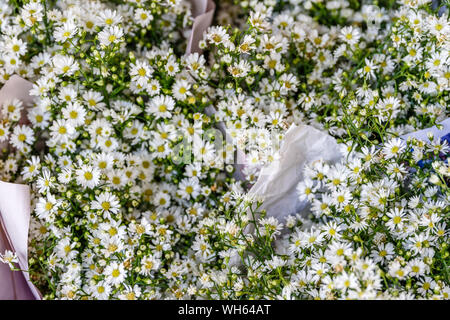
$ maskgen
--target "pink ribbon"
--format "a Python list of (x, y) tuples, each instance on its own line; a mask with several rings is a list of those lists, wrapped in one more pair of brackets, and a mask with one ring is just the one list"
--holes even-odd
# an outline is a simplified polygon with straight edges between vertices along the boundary
[(29, 279), (28, 268), (28, 233), (30, 217), (30, 191), (27, 185), (7, 183), (0, 180), (0, 252), (4, 253), (5, 250), (10, 250), (16, 253), (19, 261), (18, 264), (22, 272), (15, 271), (11, 271), (8, 265), (0, 263), (0, 300), (6, 300), (18, 299), (21, 300), (28, 300), (41, 299), (39, 292)]
[[(213, 18), (216, 6), (213, 0), (191, 0), (192, 8), (192, 13), (194, 17), (194, 21), (192, 31), (188, 41), (186, 54), (195, 53), (195, 52), (200, 53), (203, 51), (199, 47), (199, 43), (203, 38), (204, 33), (212, 23)], [(240, 180), (244, 180), (245, 178), (243, 171), (247, 164), (246, 154), (242, 150), (238, 148), (236, 162), (234, 165), (236, 169), (234, 175), (235, 179)], [(217, 110), (212, 106), (208, 107), (204, 112), (209, 116), (213, 117)], [(229, 135), (224, 124), (219, 122), (218, 127), (227, 138)]]
[(199, 42), (203, 39), (203, 34), (208, 28), (211, 24), (216, 6), (213, 0), (191, 0), (192, 8), (192, 14), (194, 18), (194, 21), (191, 33), (188, 41), (187, 48), (186, 52), (187, 54), (196, 52), (201, 53), (202, 50), (199, 47)]
[[(33, 98), (28, 93), (32, 88), (32, 83), (24, 79), (17, 75), (13, 75), (4, 85), (0, 91), (0, 107), (5, 103), (14, 99), (18, 99), (22, 101), (24, 107), (21, 113), (21, 117), (18, 124), (29, 124), (29, 121), (26, 115), (26, 108), (31, 106), (33, 102)], [(3, 141), (0, 145), (0, 151), (8, 147), (8, 143)], [(0, 121), (1, 119), (1, 111), (0, 113)]]
[[(0, 251), (2, 254), (7, 250), (14, 251), (17, 255), (19, 260), (18, 264), (22, 272), (15, 271), (11, 271), (8, 265), (0, 263), (0, 300), (10, 300), (15, 299), (24, 300), (41, 299), (40, 293), (30, 281), (28, 271), (28, 235), (30, 216), (30, 190), (27, 185), (7, 183), (0, 180)], [(28, 94), (32, 86), (31, 82), (25, 80), (17, 75), (13, 75), (5, 84), (0, 91), (0, 105), (15, 98), (21, 100), (25, 108), (30, 106), (34, 100)], [(26, 116), (26, 110), (23, 110), (19, 123), (24, 124), (28, 123)], [(0, 145), (1, 150), (9, 145), (6, 142)]]

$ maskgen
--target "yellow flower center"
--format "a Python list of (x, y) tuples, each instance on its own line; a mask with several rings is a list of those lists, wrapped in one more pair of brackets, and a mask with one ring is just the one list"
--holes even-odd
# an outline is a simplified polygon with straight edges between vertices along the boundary
[(139, 234), (143, 234), (145, 232), (145, 228), (141, 225), (139, 223), (136, 227), (136, 232)]
[(138, 74), (143, 77), (144, 76), (146, 75), (146, 70), (144, 68), (140, 68), (138, 71)]
[(110, 203), (108, 202), (102, 202), (101, 207), (102, 205), (103, 210), (108, 211), (111, 207)]
[(26, 135), (24, 134), (19, 134), (18, 139), (20, 142), (24, 142), (26, 139)]
[(84, 178), (89, 181), (93, 179), (93, 174), (90, 172), (85, 172), (84, 174)]
[(153, 267), (153, 262), (149, 260), (145, 262), (145, 268), (149, 270), (151, 270)]
[(113, 177), (112, 182), (112, 183), (116, 185), (120, 184), (121, 180), (119, 177)]
[(45, 206), (45, 208), (48, 212), (49, 211), (53, 208), (53, 204), (51, 202), (47, 202)]
[(118, 269), (114, 269), (112, 272), (112, 276), (116, 278), (120, 276), (120, 271)]

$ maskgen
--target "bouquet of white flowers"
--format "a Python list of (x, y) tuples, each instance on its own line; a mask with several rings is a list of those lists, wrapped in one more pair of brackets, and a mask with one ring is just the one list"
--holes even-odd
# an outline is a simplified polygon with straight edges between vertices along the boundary
[[(32, 191), (28, 253), (11, 244), (0, 258), (15, 270), (20, 270), (35, 298), (54, 299), (420, 299), (447, 299), (450, 293), (449, 255), (450, 183), (448, 131), (450, 75), (450, 26), (446, 6), (426, 0), (344, 1), (278, 0), (253, 1), (121, 0), (110, 1), (0, 0), (0, 82), (5, 83), (0, 94), (0, 180), (28, 185)], [(24, 212), (21, 233), (27, 234), (29, 212)], [(0, 205), (0, 217), (10, 213)]]

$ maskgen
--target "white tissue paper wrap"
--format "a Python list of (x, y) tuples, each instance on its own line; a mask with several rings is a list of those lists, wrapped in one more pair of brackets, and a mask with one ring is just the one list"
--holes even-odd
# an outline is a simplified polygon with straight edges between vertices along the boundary
[(303, 180), (303, 174), (305, 165), (317, 160), (321, 159), (331, 164), (338, 162), (341, 158), (341, 154), (336, 140), (328, 134), (308, 125), (303, 125), (297, 126), (293, 124), (286, 133), (280, 149), (278, 159), (262, 169), (258, 179), (254, 186), (249, 190), (249, 194), (264, 198), (264, 202), (260, 208), (261, 210), (265, 209), (268, 217), (272, 216), (282, 221), (286, 216), (298, 213), (303, 213), (307, 206), (307, 201), (300, 201), (296, 189), (299, 182)]
[(402, 139), (407, 140), (408, 138), (409, 137), (414, 138), (428, 142), (429, 140), (427, 135), (428, 133), (432, 133), (434, 137), (434, 139), (438, 139), (444, 136), (450, 132), (450, 118), (448, 118), (438, 124), (442, 125), (441, 131), (435, 126), (421, 130), (412, 132), (401, 136)]
[[(304, 179), (304, 171), (305, 165), (318, 160), (323, 160), (330, 164), (338, 163), (342, 157), (336, 140), (327, 133), (308, 125), (303, 125), (297, 126), (293, 123), (286, 133), (281, 145), (277, 159), (270, 164), (261, 169), (258, 180), (249, 191), (248, 193), (258, 198), (263, 198), (263, 203), (257, 211), (266, 210), (267, 214), (266, 217), (274, 217), (283, 223), (286, 216), (296, 214), (305, 215), (308, 211), (308, 201), (300, 201), (296, 190), (298, 183)], [(230, 258), (230, 265), (241, 266), (240, 256), (236, 255)], [(249, 225), (243, 232), (247, 234), (251, 234), (255, 231), (253, 225)], [(288, 231), (284, 228), (283, 233)]]

